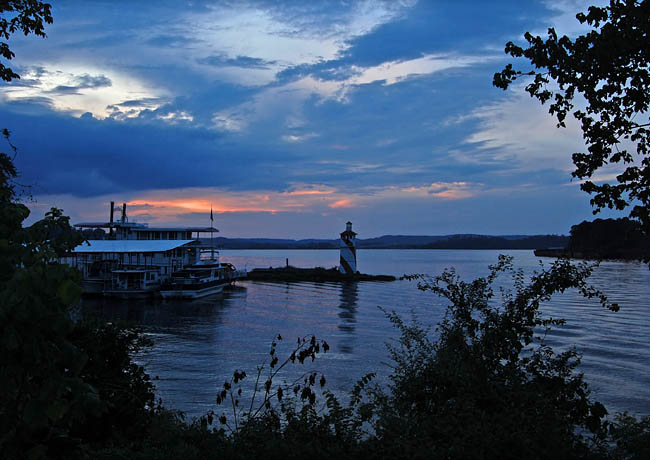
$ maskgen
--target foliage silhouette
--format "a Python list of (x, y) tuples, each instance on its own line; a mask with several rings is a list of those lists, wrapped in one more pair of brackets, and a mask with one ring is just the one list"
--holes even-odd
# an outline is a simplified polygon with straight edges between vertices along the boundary
[[(37, 0), (6, 0), (0, 3), (0, 38), (0, 56), (7, 60), (11, 60), (16, 54), (11, 50), (7, 42), (12, 34), (18, 31), (22, 32), (26, 36), (32, 33), (43, 38), (46, 37), (44, 29), (44, 23), (51, 24), (53, 20), (51, 13), (51, 5)], [(0, 61), (0, 76), (1, 80), (10, 81), (21, 77), (10, 68)]]
[(14, 184), (17, 172), (9, 155), (0, 152), (0, 323), (3, 327), (0, 342), (0, 450), (5, 458), (70, 458), (81, 455), (93, 445), (116, 443), (127, 445), (141, 441), (148, 429), (155, 410), (153, 386), (143, 369), (132, 362), (131, 357), (144, 343), (138, 332), (113, 325), (86, 321), (73, 321), (72, 316), (80, 294), (80, 274), (67, 265), (58, 263), (60, 257), (83, 241), (81, 234), (72, 228), (61, 210), (52, 208), (43, 219), (26, 228), (21, 225), (29, 215), (29, 209), (17, 200)]
[[(646, 0), (610, 0), (609, 5), (602, 7), (590, 6), (587, 13), (580, 13), (576, 17), (579, 22), (590, 27), (589, 32), (574, 39), (565, 36), (559, 37), (553, 28), (549, 28), (547, 39), (527, 33), (523, 36), (528, 43), (526, 49), (508, 41), (504, 51), (511, 56), (528, 60), (532, 70), (515, 70), (510, 63), (500, 72), (494, 75), (493, 85), (505, 89), (522, 76), (534, 77), (525, 90), (543, 104), (550, 101), (549, 113), (557, 119), (558, 127), (564, 127), (566, 118), (571, 114), (579, 122), (588, 151), (572, 154), (576, 168), (572, 176), (586, 181), (580, 187), (593, 196), (591, 200), (595, 213), (604, 208), (623, 210), (631, 205), (630, 216), (641, 220), (645, 233), (650, 233), (650, 158), (649, 154), (650, 124), (648, 109), (650, 102), (650, 54), (648, 43), (650, 28), (650, 2)], [(620, 162), (625, 169), (616, 176), (616, 182), (598, 184), (591, 180), (602, 166)], [(586, 101), (586, 107), (575, 109), (581, 97)], [(554, 83), (558, 89), (551, 89), (549, 83)]]
[(571, 232), (569, 249), (571, 254), (594, 259), (638, 259), (644, 254), (650, 254), (650, 237), (642, 231), (640, 223), (626, 218), (618, 219), (597, 219), (591, 222), (585, 221), (571, 227)]
[[(603, 405), (590, 399), (588, 387), (581, 374), (576, 372), (580, 357), (574, 349), (556, 354), (544, 341), (545, 334), (551, 327), (563, 324), (563, 320), (543, 316), (538, 308), (555, 294), (574, 287), (587, 297), (596, 297), (606, 309), (618, 309), (601, 293), (586, 283), (592, 267), (585, 264), (574, 265), (566, 260), (557, 260), (551, 267), (533, 275), (527, 284), (523, 272), (513, 269), (511, 257), (500, 256), (498, 263), (490, 268), (490, 275), (468, 283), (461, 280), (452, 268), (433, 278), (418, 276), (420, 289), (438, 294), (450, 302), (444, 320), (439, 324), (435, 340), (419, 323), (407, 324), (393, 312), (387, 316), (401, 332), (399, 346), (391, 346), (389, 350), (395, 365), (391, 379), (390, 393), (376, 392), (377, 409), (376, 432), (382, 447), (401, 459), (428, 455), (434, 458), (564, 458), (587, 457), (599, 451), (606, 434), (607, 423), (603, 419), (607, 412)], [(500, 289), (502, 304), (497, 303), (494, 286), (498, 276), (510, 274), (513, 290)]]
[[(230, 432), (238, 433), (257, 423), (259, 419), (274, 420), (281, 424), (282, 415), (286, 414), (289, 418), (293, 416), (293, 404), (287, 405), (287, 400), (292, 394), (302, 402), (304, 406), (313, 406), (316, 400), (315, 388), (325, 386), (327, 380), (323, 374), (312, 370), (305, 372), (288, 382), (284, 381), (278, 382), (281, 371), (290, 363), (304, 364), (306, 360), (314, 361), (320, 352), (327, 353), (329, 346), (324, 340), (318, 340), (315, 336), (298, 338), (297, 344), (288, 357), (284, 358), (281, 363), (277, 351), (277, 346), (284, 339), (278, 334), (272, 342), (269, 353), (270, 361), (257, 366), (255, 381), (249, 403), (239, 405), (243, 397), (242, 382), (248, 377), (244, 370), (236, 370), (230, 380), (225, 382), (215, 401), (219, 405), (231, 403), (232, 417), (231, 421), (232, 425), (228, 423), (228, 417), (224, 412), (219, 418), (220, 423), (228, 428)], [(212, 425), (213, 413), (207, 415), (207, 423)], [(256, 400), (261, 393), (261, 401)]]

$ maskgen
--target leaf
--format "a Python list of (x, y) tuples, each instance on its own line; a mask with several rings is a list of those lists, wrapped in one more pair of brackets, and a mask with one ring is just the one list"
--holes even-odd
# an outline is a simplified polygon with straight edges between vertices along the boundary
[(47, 403), (37, 399), (33, 399), (28, 401), (26, 405), (23, 413), (23, 417), (27, 425), (31, 426), (35, 428), (44, 427), (47, 425), (47, 416), (46, 412), (47, 408)]
[(47, 446), (46, 446), (42, 444), (39, 444), (27, 451), (27, 456), (28, 460), (37, 460), (41, 459), (46, 458), (47, 450)]
[(73, 281), (69, 280), (64, 280), (59, 286), (57, 291), (57, 295), (63, 304), (71, 305), (77, 301), (81, 295), (82, 291), (81, 287)]
[(65, 401), (61, 400), (57, 400), (50, 404), (47, 410), (47, 415), (51, 421), (56, 421), (60, 420), (68, 411), (69, 409), (69, 404)]

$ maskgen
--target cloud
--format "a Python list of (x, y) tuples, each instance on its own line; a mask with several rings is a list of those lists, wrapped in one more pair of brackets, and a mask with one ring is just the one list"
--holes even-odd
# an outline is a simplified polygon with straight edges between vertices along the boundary
[(300, 143), (319, 136), (319, 133), (310, 132), (309, 133), (297, 134), (299, 133), (294, 134), (290, 134), (282, 136), (282, 140), (292, 143)]
[[(208, 215), (212, 208), (214, 214), (258, 214), (299, 213), (308, 215), (320, 214), (329, 210), (344, 210), (381, 207), (382, 203), (409, 200), (439, 201), (460, 200), (470, 196), (466, 191), (476, 189), (481, 184), (456, 183), (439, 183), (409, 188), (404, 188), (393, 185), (385, 187), (367, 187), (352, 191), (346, 191), (314, 184), (301, 184), (298, 188), (282, 191), (276, 191), (268, 189), (246, 190), (237, 191), (219, 187), (182, 187), (171, 190), (163, 189), (152, 189), (136, 191), (122, 192), (117, 196), (109, 191), (115, 184), (105, 183), (104, 194), (90, 198), (66, 196), (68, 211), (82, 220), (101, 220), (106, 211), (100, 204), (105, 203), (107, 208), (110, 201), (126, 202), (128, 214), (131, 220), (149, 219), (158, 224), (180, 222), (189, 213)], [(58, 195), (54, 194), (48, 195), (38, 194), (38, 200), (50, 204)], [(106, 180), (99, 176), (87, 177), (88, 182)]]
[(426, 55), (420, 58), (408, 60), (386, 62), (379, 65), (365, 68), (353, 67), (353, 70), (357, 71), (357, 75), (348, 79), (346, 84), (353, 85), (369, 84), (380, 81), (387, 85), (391, 85), (402, 81), (410, 77), (414, 77), (423, 75), (427, 75), (446, 70), (456, 68), (461, 68), (485, 62), (495, 58), (483, 56), (460, 56), (438, 55)]
[[(557, 32), (558, 36), (567, 35), (571, 37), (575, 37), (590, 30), (589, 26), (585, 24), (581, 24), (576, 18), (576, 14), (580, 12), (587, 12), (590, 6), (606, 6), (609, 2), (605, 0), (545, 0), (544, 3), (546, 7), (552, 11), (552, 15), (548, 21)], [(532, 32), (535, 35), (546, 36), (547, 28)]]
[(185, 35), (179, 35), (161, 34), (153, 37), (145, 41), (146, 44), (151, 45), (155, 47), (162, 47), (187, 48), (187, 41)]
[(127, 108), (138, 107), (144, 107), (148, 108), (153, 109), (158, 107), (166, 101), (161, 98), (142, 98), (138, 99), (127, 100), (114, 105), (117, 107)]
[[(56, 65), (48, 64), (27, 69), (23, 74), (29, 85), (5, 85), (2, 97), (6, 102), (38, 101), (40, 97), (44, 104), (58, 111), (78, 116), (90, 111), (96, 119), (115, 115), (118, 111), (121, 117), (135, 117), (143, 110), (154, 106), (152, 101), (156, 100), (160, 101), (164, 91), (148, 87), (145, 83), (111, 70), (99, 70), (89, 73), (87, 68), (82, 69), (76, 66)], [(130, 108), (125, 112), (119, 108), (122, 103)], [(147, 101), (138, 107), (135, 103), (136, 100)]]
[(239, 105), (218, 111), (213, 116), (214, 127), (220, 131), (240, 132), (245, 130), (251, 123), (263, 120), (282, 120), (285, 125), (295, 125), (297, 120), (301, 119), (301, 112), (303, 104), (312, 97), (316, 97), (322, 100), (336, 98), (341, 89), (340, 85), (335, 82), (330, 82), (317, 80), (310, 76), (280, 86), (267, 88), (259, 92), (249, 101)]
[(409, 187), (401, 190), (408, 194), (412, 194), (416, 196), (437, 198), (447, 200), (457, 200), (466, 199), (474, 196), (479, 193), (483, 185), (461, 181), (456, 182), (438, 182), (422, 186)]
[(10, 120), (5, 126), (12, 131), (12, 139), (21, 149), (17, 159), (24, 183), (35, 185), (37, 194), (55, 194), (66, 193), (79, 196), (98, 196), (110, 190), (123, 192), (148, 189), (213, 185), (217, 183), (225, 188), (237, 189), (254, 187), (284, 189), (292, 173), (292, 164), (299, 164), (293, 154), (278, 149), (272, 145), (265, 146), (263, 151), (252, 145), (227, 143), (217, 132), (192, 127), (185, 119), (193, 114), (173, 111), (159, 113), (164, 118), (158, 123), (143, 122), (137, 118), (119, 121), (108, 118), (100, 120), (93, 117), (73, 118), (55, 112), (33, 114), (0, 109), (0, 119)]
[(157, 118), (173, 124), (180, 122), (190, 122), (194, 121), (194, 117), (189, 113), (181, 110), (182, 111), (170, 111), (164, 114), (158, 114)]
[(47, 93), (58, 94), (72, 94), (79, 95), (81, 89), (93, 89), (105, 87), (110, 87), (112, 84), (111, 80), (107, 77), (103, 75), (98, 75), (94, 76), (87, 74), (76, 76), (72, 76), (68, 85), (59, 85), (49, 90), (44, 91)]
[(234, 58), (229, 58), (224, 55), (215, 55), (213, 56), (209, 56), (197, 59), (197, 63), (207, 65), (220, 67), (224, 66), (239, 67), (249, 69), (267, 69), (277, 64), (277, 61), (267, 61), (263, 59), (244, 56), (238, 56)]
[(331, 203), (328, 206), (331, 208), (350, 208), (355, 207), (350, 199), (342, 199)]
[(335, 189), (310, 188), (306, 189), (299, 189), (291, 191), (283, 192), (287, 195), (290, 196), (313, 195), (330, 195), (335, 193)]
[(557, 121), (547, 113), (547, 106), (543, 106), (524, 91), (524, 83), (517, 85), (513, 85), (505, 97), (499, 101), (473, 109), (468, 119), (473, 119), (478, 122), (474, 131), (466, 138), (466, 142), (472, 145), (473, 151), (458, 154), (456, 158), (461, 161), (481, 163), (500, 162), (510, 165), (510, 169), (525, 171), (533, 171), (542, 168), (551, 168), (567, 171), (572, 169), (571, 153), (585, 150), (585, 145), (577, 122), (571, 117), (566, 119), (567, 128), (556, 128)]
[[(228, 213), (255, 212), (267, 212), (274, 213), (279, 211), (272, 206), (264, 205), (269, 202), (264, 199), (264, 195), (254, 194), (248, 194), (245, 201), (233, 194), (225, 194), (221, 191), (217, 190), (213, 198), (197, 196), (189, 198), (174, 198), (162, 199), (153, 197), (128, 201), (127, 205), (132, 209), (131, 215), (135, 217), (145, 213), (157, 216), (156, 219), (169, 218), (189, 212), (203, 213), (208, 214), (211, 208), (215, 214)], [(153, 193), (158, 193), (164, 196), (170, 194), (159, 191)], [(198, 189), (197, 195), (202, 192)]]
[[(413, 60), (389, 62), (376, 66), (364, 68), (355, 66), (350, 68), (350, 76), (344, 80), (330, 80), (320, 79), (312, 75), (306, 75), (296, 80), (264, 89), (255, 95), (252, 100), (236, 106), (216, 112), (213, 117), (214, 128), (222, 131), (243, 132), (252, 123), (264, 119), (282, 117), (288, 124), (294, 120), (299, 119), (303, 104), (315, 98), (319, 102), (333, 101), (341, 103), (349, 103), (348, 94), (359, 86), (380, 82), (386, 85), (393, 85), (411, 78), (424, 76), (450, 69), (461, 68), (485, 62), (489, 57), (461, 56), (428, 55)], [(284, 137), (289, 140), (294, 138)]]
[(188, 50), (197, 64), (211, 67), (213, 72), (223, 78), (241, 80), (242, 71), (224, 72), (222, 66), (246, 69), (256, 68), (273, 69), (271, 74), (257, 74), (258, 81), (245, 83), (262, 85), (270, 82), (278, 72), (289, 67), (335, 60), (349, 47), (348, 43), (351, 39), (367, 33), (399, 16), (413, 4), (406, 2), (395, 2), (363, 1), (348, 5), (340, 4), (334, 11), (330, 8), (321, 8), (317, 5), (294, 3), (286, 5), (274, 4), (272, 8), (262, 4), (248, 4), (220, 5), (199, 13), (189, 13), (180, 18), (177, 34), (185, 35), (186, 39), (195, 45)]

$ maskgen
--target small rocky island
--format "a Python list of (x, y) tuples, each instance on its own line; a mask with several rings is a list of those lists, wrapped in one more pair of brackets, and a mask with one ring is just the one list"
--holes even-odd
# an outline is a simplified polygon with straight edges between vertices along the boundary
[(322, 267), (308, 268), (299, 268), (291, 266), (264, 269), (258, 268), (249, 271), (247, 279), (257, 281), (288, 282), (346, 282), (369, 281), (395, 281), (396, 277), (388, 275), (375, 275), (363, 274), (358, 272), (349, 274), (340, 272), (338, 268), (335, 267), (328, 269)]
[(359, 273), (357, 269), (356, 233), (352, 229), (352, 224), (349, 220), (346, 224), (346, 230), (340, 234), (340, 249), (339, 266), (328, 269), (322, 267), (308, 268), (298, 268), (289, 265), (289, 259), (287, 258), (285, 267), (270, 268), (266, 269), (258, 268), (248, 272), (247, 279), (258, 281), (285, 282), (340, 282), (345, 283), (363, 281), (395, 281), (396, 277), (388, 275), (372, 275)]

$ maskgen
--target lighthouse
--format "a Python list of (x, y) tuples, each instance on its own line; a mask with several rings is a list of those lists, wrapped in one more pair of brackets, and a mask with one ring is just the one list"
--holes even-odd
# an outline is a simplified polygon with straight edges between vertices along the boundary
[(356, 233), (352, 229), (352, 223), (348, 221), (346, 224), (346, 230), (340, 234), (341, 241), (340, 250), (340, 260), (339, 271), (343, 274), (353, 274), (357, 272), (357, 261), (355, 241)]

